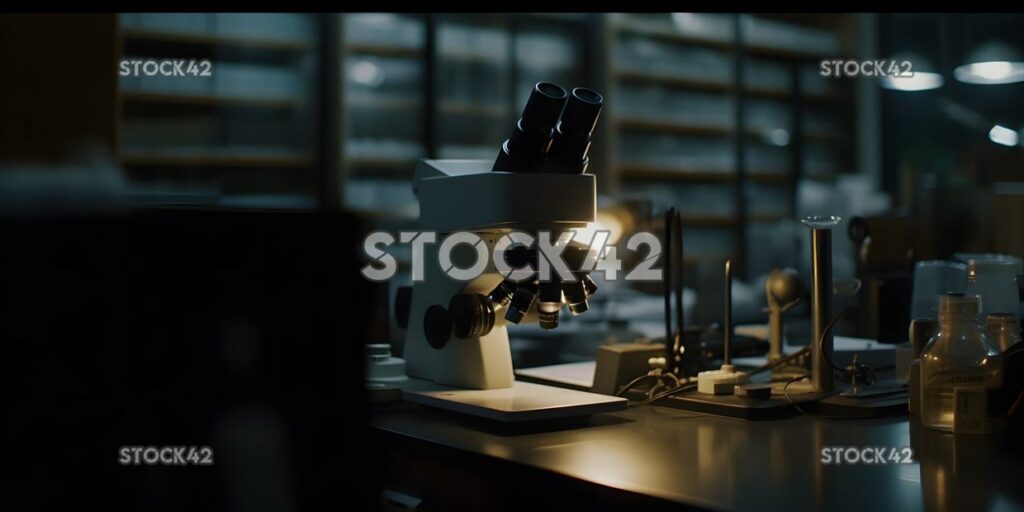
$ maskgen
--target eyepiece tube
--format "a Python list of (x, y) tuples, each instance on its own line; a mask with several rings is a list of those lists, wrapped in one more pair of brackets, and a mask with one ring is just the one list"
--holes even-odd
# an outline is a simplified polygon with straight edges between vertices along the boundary
[(509, 138), (503, 143), (493, 167), (491, 171), (520, 172), (539, 172), (555, 127), (566, 102), (566, 91), (559, 86), (548, 82), (539, 82), (534, 87), (521, 116)]
[(551, 172), (578, 174), (585, 173), (589, 162), (588, 153), (591, 143), (593, 133), (603, 106), (603, 97), (598, 93), (588, 88), (576, 87), (572, 92), (554, 132), (547, 154)]

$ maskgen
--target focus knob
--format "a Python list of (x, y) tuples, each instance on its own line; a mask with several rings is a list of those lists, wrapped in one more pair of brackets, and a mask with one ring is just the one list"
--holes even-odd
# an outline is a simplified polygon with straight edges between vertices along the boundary
[(493, 327), (495, 320), (494, 306), (488, 298), (480, 294), (458, 294), (453, 297), (449, 305), (449, 312), (452, 323), (452, 332), (455, 337), (461, 339), (483, 336), (490, 332)]

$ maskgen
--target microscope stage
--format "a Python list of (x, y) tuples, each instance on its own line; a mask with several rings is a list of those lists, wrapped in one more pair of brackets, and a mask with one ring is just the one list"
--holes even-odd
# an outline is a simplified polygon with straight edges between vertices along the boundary
[(570, 417), (625, 410), (627, 406), (627, 399), (518, 381), (510, 388), (486, 390), (466, 389), (445, 386), (422, 380), (410, 378), (408, 384), (403, 387), (403, 398), (411, 402), (505, 422), (531, 421)]

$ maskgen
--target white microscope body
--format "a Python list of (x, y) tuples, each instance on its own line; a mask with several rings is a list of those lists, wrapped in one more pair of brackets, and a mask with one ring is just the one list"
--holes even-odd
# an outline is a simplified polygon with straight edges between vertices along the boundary
[[(519, 421), (590, 414), (626, 408), (626, 399), (515, 381), (506, 323), (539, 321), (542, 328), (556, 328), (563, 301), (574, 314), (587, 310), (587, 295), (596, 291), (591, 280), (569, 265), (574, 277), (563, 281), (536, 278), (522, 280), (501, 274), (495, 264), (495, 245), (513, 230), (532, 235), (536, 243), (516, 263), (501, 267), (507, 272), (541, 260), (535, 253), (541, 230), (557, 235), (595, 220), (596, 177), (586, 173), (591, 137), (603, 104), (601, 95), (587, 88), (574, 88), (571, 95), (553, 83), (537, 82), (512, 133), (502, 145), (495, 160), (420, 160), (414, 174), (414, 191), (420, 203), (420, 231), (437, 233), (436, 243), (424, 245), (426, 270), (421, 281), (414, 277), (404, 349), (409, 384), (401, 391), (406, 400), (503, 421)], [(441, 239), (460, 232), (472, 232), (480, 238), (452, 246), (450, 264), (440, 256), (449, 256)], [(467, 273), (463, 282), (445, 270), (475, 268), (484, 257), (483, 273)]]
[[(509, 388), (513, 386), (514, 377), (504, 308), (495, 311), (493, 327), (487, 334), (460, 339), (450, 336), (440, 349), (432, 346), (425, 331), (425, 318), (430, 307), (436, 305), (447, 307), (451, 298), (460, 293), (489, 294), (505, 277), (499, 273), (490, 257), (499, 238), (513, 230), (535, 233), (541, 229), (555, 233), (584, 226), (595, 218), (596, 177), (588, 174), (525, 173), (491, 172), (491, 162), (482, 160), (421, 160), (415, 170), (414, 191), (420, 202), (420, 231), (437, 231), (437, 243), (426, 245), (424, 280), (413, 283), (410, 313), (404, 348), (408, 376), (448, 386), (482, 390)], [(483, 274), (467, 282), (451, 278), (438, 263), (438, 249), (444, 236), (459, 231), (475, 232), (487, 244), (488, 262)], [(469, 267), (477, 258), (476, 252), (463, 243), (452, 252), (452, 262), (460, 268)], [(536, 312), (532, 310), (521, 323), (536, 321)]]

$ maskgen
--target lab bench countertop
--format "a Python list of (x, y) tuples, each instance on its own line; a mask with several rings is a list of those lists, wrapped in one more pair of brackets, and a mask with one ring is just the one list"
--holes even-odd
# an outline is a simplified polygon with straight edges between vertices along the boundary
[[(923, 428), (915, 417), (864, 420), (832, 419), (804, 415), (775, 421), (748, 421), (651, 406), (598, 415), (567, 422), (519, 425), (502, 424), (412, 404), (397, 402), (376, 406), (371, 417), (372, 429), (390, 444), (415, 444), (427, 450), (427, 465), (442, 464), (457, 454), (474, 456), (491, 464), (503, 464), (530, 474), (577, 482), (620, 496), (621, 500), (603, 502), (615, 507), (641, 500), (640, 508), (690, 508), (720, 510), (774, 510), (792, 512), (803, 510), (1024, 510), (1024, 456), (1006, 434), (956, 436)], [(872, 464), (823, 463), (823, 452), (837, 448), (882, 448), (886, 461)], [(505, 471), (500, 477), (516, 479), (514, 471)]]

